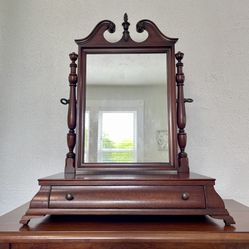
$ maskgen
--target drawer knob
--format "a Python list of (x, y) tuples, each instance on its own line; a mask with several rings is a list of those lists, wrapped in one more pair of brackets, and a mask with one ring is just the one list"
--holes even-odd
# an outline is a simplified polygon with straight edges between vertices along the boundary
[(68, 201), (70, 201), (74, 199), (74, 197), (71, 193), (67, 193), (65, 197)]
[(182, 199), (184, 200), (188, 200), (190, 196), (191, 195), (187, 192), (184, 192), (182, 195)]

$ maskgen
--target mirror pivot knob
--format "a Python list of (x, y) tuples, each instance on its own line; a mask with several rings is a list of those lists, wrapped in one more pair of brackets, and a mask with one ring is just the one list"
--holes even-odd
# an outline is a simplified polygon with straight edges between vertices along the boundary
[(65, 105), (69, 104), (69, 100), (64, 98), (63, 98), (61, 99), (60, 100), (61, 104)]
[(184, 98), (184, 103), (192, 103), (194, 100), (191, 98)]

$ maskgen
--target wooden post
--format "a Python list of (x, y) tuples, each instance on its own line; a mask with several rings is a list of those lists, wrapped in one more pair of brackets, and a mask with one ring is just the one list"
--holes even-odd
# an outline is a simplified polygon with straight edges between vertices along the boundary
[(185, 103), (184, 96), (184, 89), (183, 91), (185, 77), (183, 71), (183, 63), (180, 61), (182, 60), (184, 55), (182, 52), (178, 52), (175, 56), (177, 60), (178, 61), (176, 65), (177, 71), (176, 75), (177, 89), (177, 118), (178, 132), (177, 136), (179, 148), (180, 148), (180, 152), (178, 154), (179, 172), (182, 173), (188, 173), (189, 171), (189, 166), (187, 152), (186, 154), (185, 149), (187, 141), (187, 134), (185, 133), (186, 119)]
[(77, 76), (76, 71), (77, 65), (75, 62), (79, 56), (75, 53), (71, 53), (69, 56), (71, 61), (72, 61), (70, 65), (70, 73), (68, 78), (69, 82), (70, 90), (68, 112), (67, 120), (69, 131), (67, 135), (67, 143), (69, 151), (66, 156), (65, 165), (65, 173), (75, 173), (75, 156), (74, 149), (76, 142), (76, 135), (75, 131), (76, 125), (76, 92)]

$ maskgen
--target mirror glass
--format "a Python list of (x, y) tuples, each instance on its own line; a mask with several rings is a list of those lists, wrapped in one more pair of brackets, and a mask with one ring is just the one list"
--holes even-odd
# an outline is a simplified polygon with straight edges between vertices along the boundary
[(84, 163), (133, 163), (156, 162), (169, 162), (168, 137), (167, 85), (167, 53), (151, 53), (127, 54), (123, 54), (87, 54), (86, 59), (86, 98), (84, 152)]

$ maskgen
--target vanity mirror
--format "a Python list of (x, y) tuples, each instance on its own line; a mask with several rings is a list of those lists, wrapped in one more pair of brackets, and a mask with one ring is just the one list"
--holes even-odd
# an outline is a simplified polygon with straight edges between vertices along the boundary
[(123, 25), (124, 29), (122, 38), (119, 42), (111, 43), (105, 39), (104, 33), (109, 31), (111, 33), (115, 31), (115, 25), (109, 21), (101, 21), (87, 38), (75, 41), (79, 46), (78, 70), (77, 109), (76, 155), (74, 162), (70, 154), (66, 162), (66, 172), (79, 172), (91, 168), (101, 167), (107, 169), (127, 168), (131, 169), (156, 168), (178, 170), (176, 127), (176, 102), (174, 45), (177, 39), (172, 39), (163, 35), (151, 21), (143, 20), (137, 24), (137, 31), (142, 33), (147, 25), (148, 38), (144, 41), (139, 43), (132, 40), (129, 33), (129, 21), (125, 14)]
[(86, 167), (86, 163), (149, 163), (156, 162), (169, 163), (168, 138), (168, 122), (167, 99), (167, 66), (166, 53), (148, 53), (124, 54), (116, 53), (114, 54), (87, 54), (86, 59), (86, 93), (85, 116), (85, 124), (84, 129), (81, 134), (84, 134), (84, 147), (79, 147), (78, 153), (82, 151), (81, 156), (81, 165)]
[(222, 219), (228, 225), (233, 224), (234, 220), (225, 208), (223, 201), (214, 189), (215, 179), (210, 178), (189, 172), (188, 156), (185, 150), (187, 139), (185, 128), (186, 122), (185, 103), (193, 100), (184, 98), (183, 53), (179, 52), (175, 54), (175, 44), (178, 39), (170, 38), (162, 34), (154, 23), (148, 20), (142, 20), (137, 23), (136, 30), (140, 33), (145, 31), (149, 34), (144, 41), (136, 42), (130, 37), (128, 17), (124, 14), (123, 35), (119, 41), (113, 43), (106, 40), (104, 32), (115, 32), (115, 26), (113, 22), (106, 20), (99, 23), (88, 37), (75, 41), (78, 45), (78, 56), (75, 52), (70, 54), (71, 61), (69, 79), (70, 92), (69, 99), (61, 99), (62, 104), (68, 105), (68, 126), (69, 130), (67, 137), (68, 152), (66, 156), (64, 174), (59, 174), (47, 178), (39, 179), (40, 190), (31, 201), (29, 209), (19, 222), (27, 224), (32, 217), (48, 214), (109, 215), (209, 215), (215, 218)]

